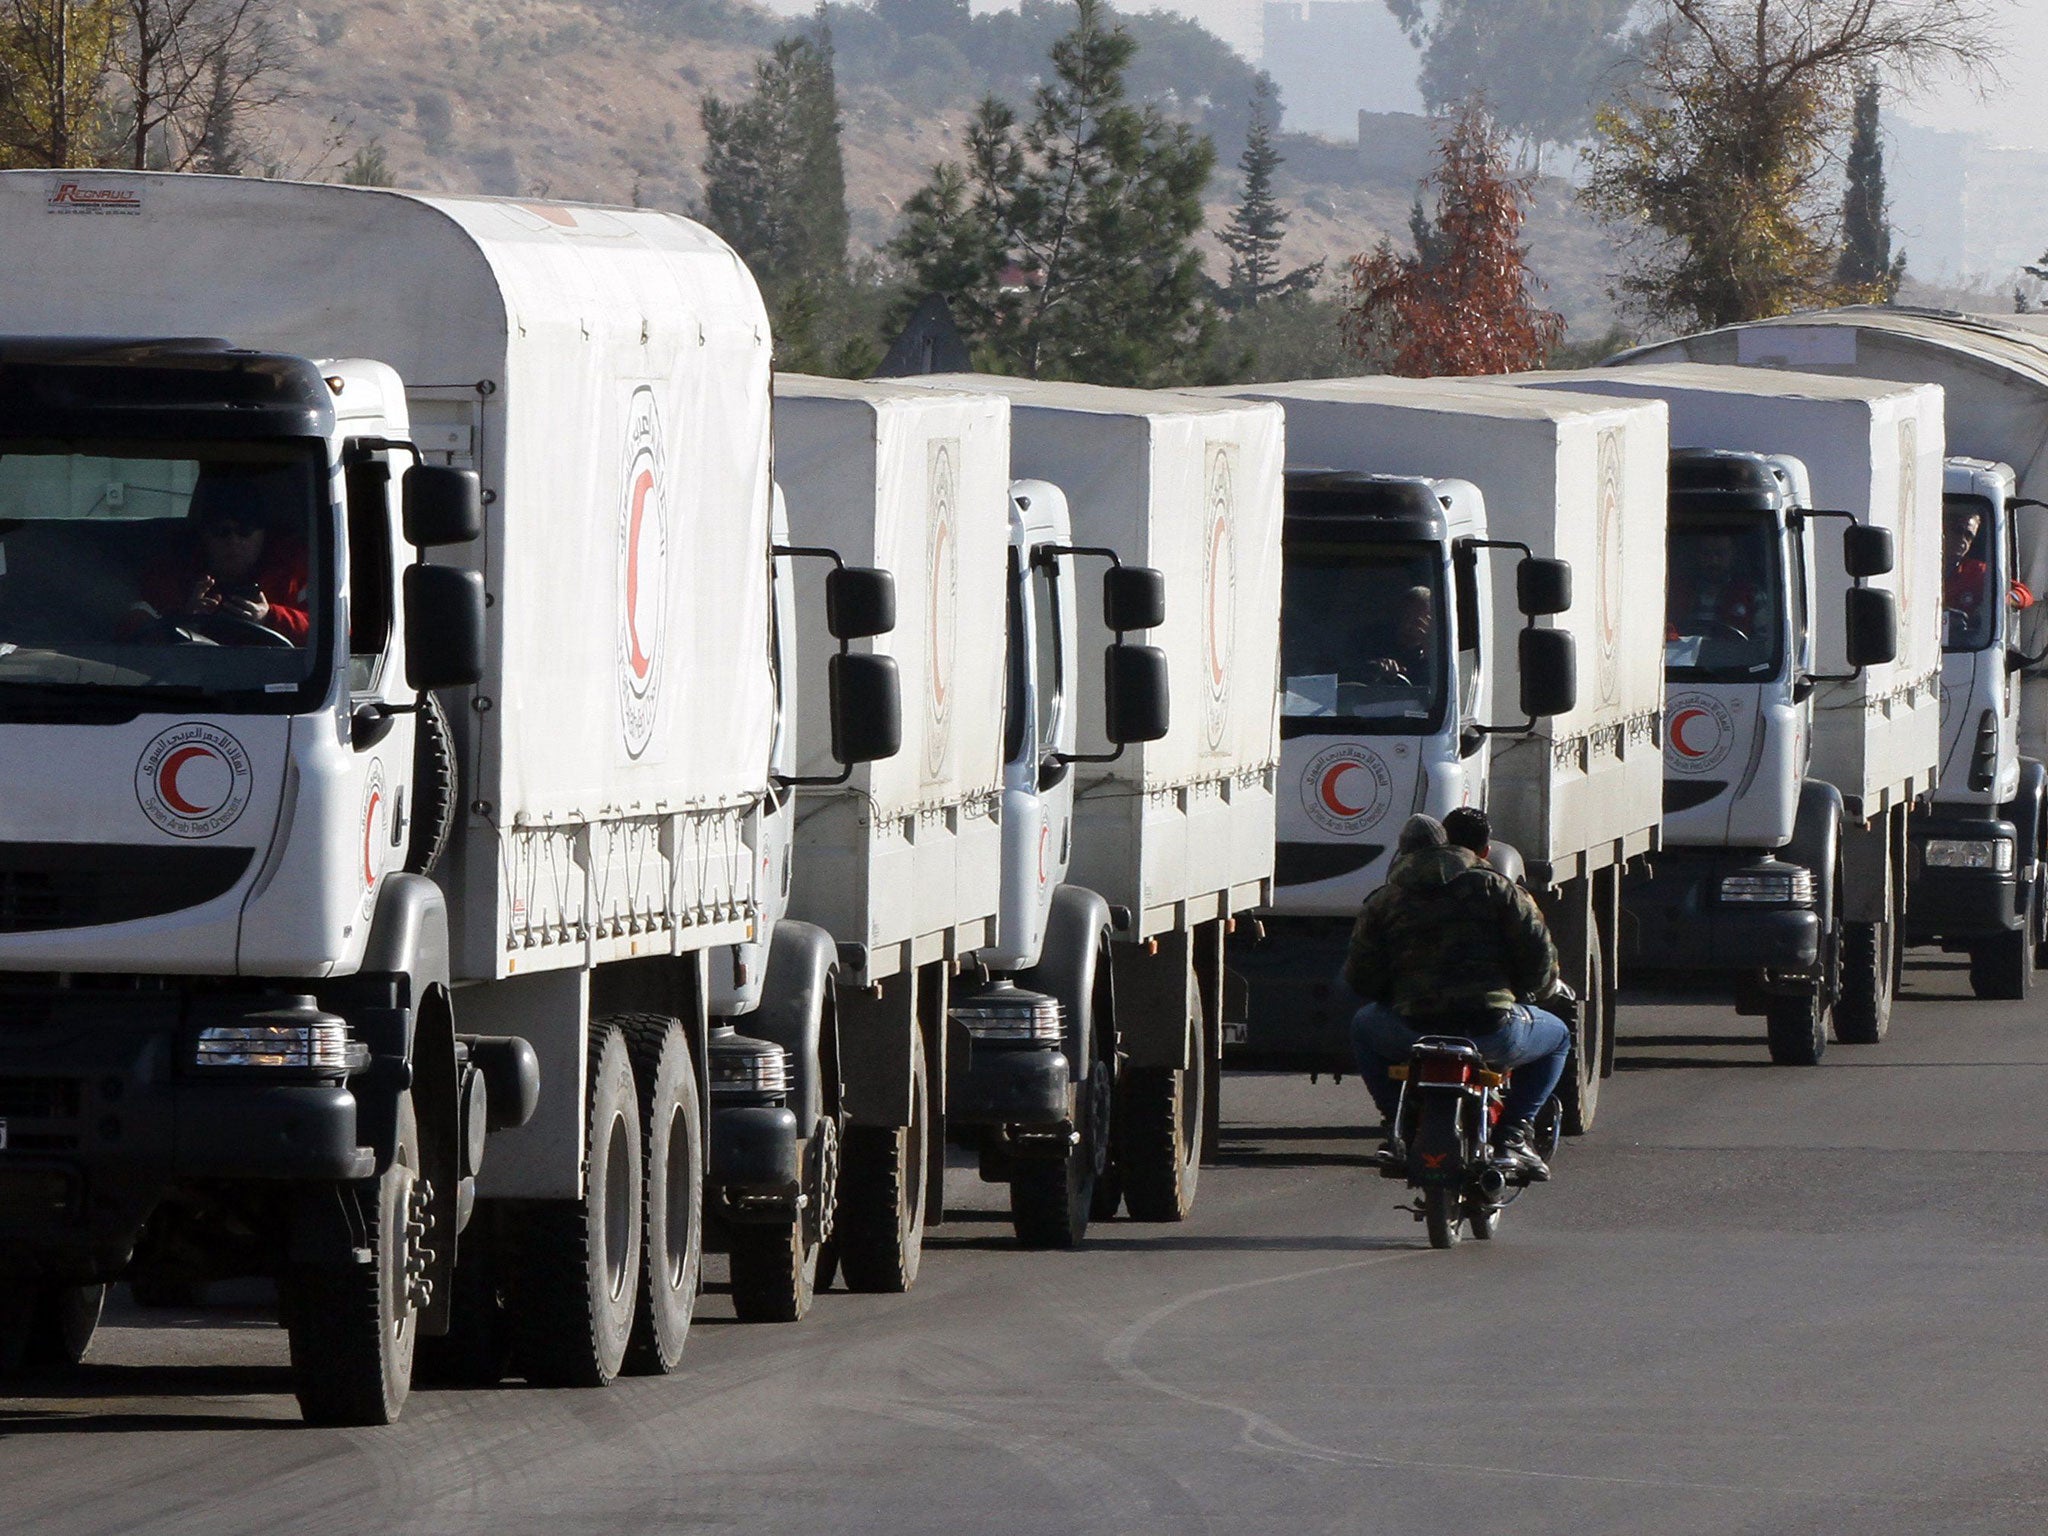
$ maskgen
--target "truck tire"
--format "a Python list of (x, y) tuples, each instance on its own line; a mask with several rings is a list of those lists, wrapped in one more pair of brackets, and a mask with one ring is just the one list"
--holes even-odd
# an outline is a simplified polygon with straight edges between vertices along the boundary
[(579, 1200), (528, 1201), (507, 1214), (505, 1281), (516, 1368), (535, 1386), (602, 1387), (620, 1372), (632, 1334), (639, 1288), (642, 1222), (642, 1133), (636, 1080), (624, 1032), (609, 1018), (592, 1022), (589, 1045), (585, 1195)]
[(1592, 945), (1587, 957), (1585, 996), (1580, 997), (1570, 1059), (1557, 1091), (1562, 1109), (1562, 1132), (1569, 1136), (1584, 1136), (1595, 1126), (1602, 1083), (1603, 1031), (1613, 1026), (1606, 1014), (1608, 996), (1603, 958), (1596, 931), (1588, 937)]
[(460, 805), (459, 769), (451, 725), (435, 694), (425, 693), (416, 716), (412, 786), (413, 804), (405, 871), (431, 876), (441, 859), (455, 827)]
[(1824, 1054), (1828, 1036), (1827, 1017), (1817, 984), (1813, 991), (1794, 995), (1775, 995), (1768, 998), (1766, 1006), (1767, 1043), (1771, 1060), (1774, 1064), (1808, 1066), (1819, 1064)]
[(282, 1278), (280, 1308), (287, 1333), (294, 1390), (306, 1423), (329, 1426), (378, 1426), (397, 1421), (412, 1385), (418, 1306), (423, 1300), (414, 1271), (424, 1268), (430, 1191), (420, 1176), (420, 1137), (410, 1091), (399, 1098), (392, 1161), (382, 1174), (353, 1187), (372, 1261), (292, 1266)]
[(104, 1284), (74, 1285), (22, 1282), (0, 1288), (0, 1382), (59, 1375), (80, 1365), (97, 1329), (107, 1289)]
[(1200, 996), (1191, 975), (1187, 1042), (1189, 1065), (1185, 1070), (1159, 1066), (1127, 1067), (1115, 1127), (1125, 1202), (1133, 1221), (1176, 1222), (1186, 1219), (1194, 1202), (1201, 1160), (1207, 1068), (1200, 1024)]
[(2035, 956), (2033, 935), (2035, 926), (2034, 901), (2030, 898), (2027, 909), (2021, 913), (2019, 929), (1976, 941), (1970, 947), (1970, 981), (1975, 997), (1988, 1000), (2024, 1000), (2030, 995)]
[(1073, 1090), (1077, 1139), (1062, 1156), (1046, 1153), (1018, 1155), (1009, 1184), (1013, 1229), (1022, 1247), (1069, 1249), (1080, 1246), (1089, 1224), (1096, 1180), (1107, 1159), (1107, 1144), (1113, 1092), (1109, 1063), (1097, 1058), (1087, 1078)]
[(1898, 961), (1898, 934), (1889, 886), (1886, 895), (1886, 918), (1875, 922), (1844, 922), (1842, 926), (1842, 970), (1841, 993), (1834, 1010), (1835, 1039), (1844, 1044), (1874, 1044), (1883, 1041), (1888, 1030)]
[(837, 1185), (840, 1142), (837, 1117), (825, 1116), (818, 1121), (804, 1148), (804, 1193), (810, 1198), (789, 1224), (728, 1223), (728, 1246), (732, 1300), (738, 1320), (749, 1323), (783, 1323), (801, 1321), (810, 1309), (819, 1281), (824, 1246), (831, 1224), (820, 1221)]
[(850, 1291), (865, 1293), (902, 1293), (912, 1286), (920, 1268), (928, 1184), (926, 1163), (930, 1098), (929, 1077), (920, 1030), (913, 1029), (911, 1039), (911, 1125), (905, 1127), (849, 1126), (845, 1136), (832, 1237), (839, 1268)]
[(697, 1078), (681, 1021), (667, 1015), (636, 1013), (612, 1017), (625, 1039), (639, 1096), (642, 1163), (641, 1268), (638, 1303), (623, 1368), (627, 1374), (666, 1374), (678, 1368), (700, 1288), (703, 1236), (704, 1141)]

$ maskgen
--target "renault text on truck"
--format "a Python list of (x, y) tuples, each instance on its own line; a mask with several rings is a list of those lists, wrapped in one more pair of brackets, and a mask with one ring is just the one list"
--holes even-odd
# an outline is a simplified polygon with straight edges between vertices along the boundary
[(1943, 440), (1939, 390), (1726, 368), (1666, 364), (1525, 377), (1529, 385), (1664, 401), (1671, 413), (1671, 537), (1665, 605), (1665, 853), (1626, 893), (1625, 954), (1646, 974), (1733, 992), (1742, 1013), (1764, 1016), (1774, 1061), (1817, 1062), (1830, 1038), (1867, 1043), (1885, 1035), (1901, 951), (1909, 812), (1936, 780), (1940, 673), (1937, 549)]
[(1573, 1064), (1560, 1093), (1567, 1130), (1590, 1127), (1611, 1060), (1617, 902), (1623, 868), (1655, 846), (1658, 824), (1656, 617), (1624, 596), (1662, 583), (1664, 418), (1660, 408), (1587, 397), (1536, 397), (1492, 381), (1373, 379), (1248, 386), (1230, 392), (1282, 402), (1291, 459), (1284, 553), (1282, 769), (1275, 899), (1231, 950), (1249, 993), (1244, 1058), (1341, 1073), (1352, 1069), (1347, 1024), (1357, 1004), (1338, 980), (1347, 933), (1363, 898), (1384, 882), (1402, 819), (1474, 804), (1493, 817), (1497, 862), (1526, 881), (1554, 928), (1566, 978), (1583, 998)]
[(2048, 337), (2029, 318), (1856, 306), (1707, 333), (1641, 351), (1642, 361), (1683, 360), (1941, 386), (1948, 460), (1943, 487), (1941, 743), (1940, 781), (1914, 822), (1908, 867), (1907, 937), (1969, 954), (1973, 989), (1987, 997), (2027, 996), (2048, 940), (2048, 906), (2041, 886), (2048, 853), (2048, 779), (2040, 763), (2048, 748), (2048, 600), (2048, 523), (2042, 519), (2042, 453), (2048, 441)]
[[(769, 333), (755, 285), (733, 253), (697, 225), (660, 214), (202, 177), (106, 174), (95, 218), (75, 218), (56, 175), (0, 174), (9, 273), (0, 311), (0, 367), (0, 752), (9, 766), (0, 955), (0, 1273), (25, 1352), (75, 1350), (97, 1286), (123, 1276), (276, 1275), (302, 1408), (317, 1421), (386, 1422), (403, 1405), (418, 1340), (449, 1375), (585, 1385), (675, 1366), (696, 1299), (708, 1097), (722, 1085), (709, 1033), (712, 957), (762, 937), (760, 846), (778, 704), (770, 635)], [(893, 729), (886, 686), (876, 715), (842, 722), (849, 758)], [(843, 603), (848, 635), (880, 628), (873, 582)]]

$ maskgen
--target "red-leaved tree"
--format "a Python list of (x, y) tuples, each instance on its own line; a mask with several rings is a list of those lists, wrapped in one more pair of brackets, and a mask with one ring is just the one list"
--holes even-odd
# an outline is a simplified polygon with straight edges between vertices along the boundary
[(1346, 344), (1360, 357), (1382, 361), (1391, 373), (1416, 377), (1502, 373), (1541, 367), (1564, 334), (1564, 317), (1536, 306), (1531, 291), (1541, 286), (1529, 268), (1520, 237), (1530, 196), (1530, 179), (1508, 173), (1503, 138), (1479, 101), (1473, 100), (1447, 119), (1439, 145), (1438, 164), (1426, 183), (1438, 202), (1433, 223), (1417, 207), (1415, 253), (1402, 256), (1384, 238), (1375, 250), (1353, 257), (1344, 329)]

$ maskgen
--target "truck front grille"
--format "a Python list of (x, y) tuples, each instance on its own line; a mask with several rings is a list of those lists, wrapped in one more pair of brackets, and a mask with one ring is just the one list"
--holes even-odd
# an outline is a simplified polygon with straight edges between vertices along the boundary
[(169, 848), (149, 845), (0, 843), (0, 934), (85, 927), (136, 920), (203, 904), (230, 891), (250, 865), (254, 849), (226, 847)]

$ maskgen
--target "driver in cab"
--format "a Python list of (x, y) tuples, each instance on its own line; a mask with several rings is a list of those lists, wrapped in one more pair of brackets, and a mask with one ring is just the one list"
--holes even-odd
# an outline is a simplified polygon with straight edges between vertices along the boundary
[(254, 475), (216, 475), (202, 479), (195, 488), (182, 541), (143, 573), (140, 598), (122, 629), (131, 636), (187, 621), (199, 633), (228, 644), (236, 643), (231, 624), (209, 634), (206, 622), (217, 617), (267, 628), (297, 646), (305, 645), (310, 628), (308, 565), (303, 544), (271, 526), (261, 480)]
[(1692, 569), (1672, 572), (1667, 613), (1667, 641), (1693, 635), (1746, 640), (1754, 634), (1765, 601), (1762, 584), (1737, 571), (1736, 539), (1732, 534), (1715, 533), (1694, 539)]
[(1391, 643), (1381, 654), (1368, 660), (1362, 669), (1362, 676), (1369, 681), (1414, 685), (1426, 682), (1431, 677), (1435, 627), (1434, 597), (1429, 587), (1417, 584), (1400, 595)]

